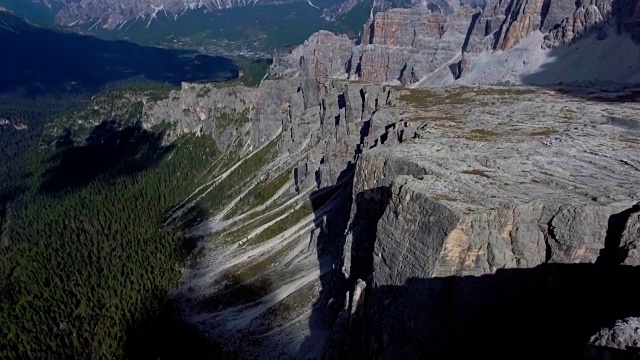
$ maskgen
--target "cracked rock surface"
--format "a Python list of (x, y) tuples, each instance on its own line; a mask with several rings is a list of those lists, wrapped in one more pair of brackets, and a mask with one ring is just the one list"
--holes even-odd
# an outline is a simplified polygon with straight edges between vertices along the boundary
[[(399, 100), (408, 109), (399, 117), (398, 128), (411, 125), (414, 134), (400, 143), (384, 144), (364, 153), (357, 165), (354, 183), (353, 214), (362, 206), (372, 207), (363, 200), (373, 191), (388, 189), (388, 201), (379, 202), (383, 212), (375, 227), (370, 281), (373, 286), (369, 316), (375, 355), (385, 358), (398, 358), (426, 356), (440, 358), (450, 351), (462, 357), (455, 344), (470, 335), (463, 331), (481, 330), (459, 317), (476, 316), (468, 301), (488, 301), (488, 312), (500, 310), (495, 305), (514, 311), (508, 304), (529, 301), (501, 289), (522, 276), (522, 284), (559, 278), (570, 283), (583, 272), (565, 266), (594, 266), (594, 285), (603, 266), (638, 263), (638, 205), (640, 201), (637, 103), (620, 103), (597, 94), (565, 94), (550, 90), (487, 88), (455, 88), (439, 92), (405, 91)], [(588, 279), (575, 279), (578, 288), (558, 293), (557, 304), (569, 304), (587, 285)], [(537, 338), (532, 329), (538, 329), (537, 319), (521, 338), (509, 345), (518, 348)], [(554, 287), (529, 284), (526, 291), (539, 291), (532, 299), (556, 294)], [(351, 241), (356, 245), (372, 241), (355, 226)], [(366, 260), (354, 252), (349, 262), (352, 270)], [(575, 340), (569, 339), (560, 348), (568, 354), (577, 354), (568, 347)], [(470, 326), (464, 330), (445, 330), (458, 322)], [(410, 326), (400, 327), (393, 322), (403, 318), (410, 319)], [(467, 300), (459, 300), (473, 287), (479, 292)], [(582, 348), (586, 345), (586, 336), (576, 329)], [(621, 281), (622, 275), (611, 275), (611, 282)], [(620, 308), (629, 307), (628, 298), (621, 302)], [(425, 343), (432, 345), (427, 349), (417, 346)], [(504, 354), (498, 350), (494, 355), (500, 359)], [(502, 313), (494, 313), (495, 319), (501, 319)], [(540, 312), (539, 319), (550, 319)], [(500, 320), (494, 320), (503, 332)], [(595, 312), (609, 313), (604, 308)]]

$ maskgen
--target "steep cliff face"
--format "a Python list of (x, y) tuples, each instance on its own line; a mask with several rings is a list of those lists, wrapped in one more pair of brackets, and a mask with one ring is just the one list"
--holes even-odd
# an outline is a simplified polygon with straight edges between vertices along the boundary
[[(303, 76), (278, 80), (266, 80), (257, 88), (238, 87), (218, 88), (212, 85), (184, 84), (180, 93), (173, 92), (168, 100), (148, 105), (145, 111), (145, 123), (151, 126), (167, 121), (174, 126), (172, 132), (174, 136), (185, 133), (196, 132), (215, 134), (219, 149), (225, 152), (234, 141), (241, 141), (254, 149), (260, 148), (280, 135), (278, 148), (292, 157), (298, 155), (306, 157), (301, 162), (299, 181), (304, 183), (295, 184), (303, 187), (312, 184), (322, 187), (334, 185), (340, 173), (362, 150), (374, 138), (376, 128), (371, 127), (372, 118), (380, 118), (384, 112), (380, 109), (396, 102), (390, 87), (361, 84)], [(383, 121), (392, 121), (392, 115), (386, 115)]]
[(316, 78), (346, 78), (346, 73), (351, 66), (351, 51), (353, 47), (353, 42), (345, 35), (336, 35), (327, 31), (321, 31), (311, 36), (303, 45), (295, 48), (292, 53), (285, 56), (277, 56), (274, 60), (272, 72), (280, 77), (289, 76), (298, 76)]
[[(363, 328), (368, 332), (353, 334), (350, 345), (343, 345), (347, 353), (362, 351), (379, 358), (456, 358), (470, 355), (509, 359), (517, 349), (529, 348), (522, 358), (580, 358), (591, 336), (614, 319), (634, 314), (637, 298), (625, 284), (638, 277), (638, 270), (617, 265), (638, 263), (637, 211), (640, 194), (634, 178), (638, 177), (638, 160), (629, 158), (627, 145), (615, 145), (618, 137), (629, 130), (616, 120), (600, 115), (607, 105), (587, 101), (575, 108), (547, 93), (501, 93), (499, 102), (483, 91), (471, 91), (454, 96), (403, 97), (429, 111), (413, 138), (395, 146), (376, 148), (360, 157), (355, 174), (351, 229), (348, 238), (349, 274), (367, 282), (365, 306), (353, 310), (351, 333)], [(567, 318), (550, 329), (548, 324), (561, 314)], [(536, 112), (536, 117), (522, 117), (524, 108)], [(485, 113), (483, 102), (492, 103), (492, 110)], [(631, 116), (633, 106), (618, 109)], [(546, 112), (557, 106), (557, 112), (547, 117)], [(362, 211), (376, 216), (358, 216)]]
[[(600, 39), (606, 37), (608, 32), (628, 32), (637, 42), (638, 38), (638, 22), (640, 11), (637, 1), (593, 1), (583, 0), (576, 2), (576, 10), (569, 16), (563, 19), (561, 23), (553, 28), (545, 39), (545, 46), (552, 47), (567, 44), (593, 30), (598, 31)], [(611, 25), (610, 29), (605, 25)]]
[[(322, 352), (335, 317), (324, 310), (331, 307), (336, 313), (344, 306), (336, 293), (342, 292), (342, 246), (340, 242), (348, 217), (353, 166), (362, 152), (383, 142), (397, 142), (402, 133), (391, 129), (402, 109), (396, 108), (398, 93), (389, 87), (307, 77), (298, 77), (276, 80), (266, 80), (257, 88), (233, 87), (216, 87), (206, 84), (183, 84), (182, 90), (172, 92), (168, 99), (144, 105), (144, 126), (170, 126), (168, 140), (188, 133), (214, 137), (221, 156), (211, 163), (211, 170), (198, 179), (203, 185), (171, 213), (176, 217), (198, 204), (205, 204), (210, 211), (208, 217), (189, 231), (191, 236), (205, 237), (202, 247), (203, 260), (185, 274), (184, 285), (177, 293), (184, 306), (186, 318), (212, 336), (224, 338), (229, 349), (246, 358), (272, 358), (272, 354), (295, 355), (300, 351), (310, 356)], [(323, 309), (322, 315), (313, 309)]]
[[(288, 63), (293, 64), (305, 53), (304, 61), (332, 67), (332, 72), (328, 76), (347, 77), (368, 82), (398, 84), (415, 87), (443, 86), (456, 83), (479, 84), (529, 83), (526, 75), (538, 72), (549, 63), (574, 63), (587, 59), (590, 53), (568, 46), (583, 40), (586, 47), (595, 48), (626, 47), (631, 53), (611, 53), (611, 49), (594, 55), (611, 58), (600, 63), (618, 62), (613, 58), (633, 58), (638, 48), (638, 2), (605, 0), (576, 2), (567, 0), (491, 0), (485, 4), (449, 2), (438, 5), (434, 3), (419, 4), (410, 9), (393, 9), (376, 13), (365, 26), (360, 44), (350, 50), (345, 39), (324, 34), (321, 47), (309, 42), (294, 53)], [(579, 81), (601, 80), (621, 81), (631, 73), (638, 74), (638, 67), (625, 70), (626, 76), (617, 76), (612, 69), (610, 74), (583, 74)], [(570, 78), (549, 79), (544, 82), (572, 82)], [(314, 48), (324, 55), (312, 60), (308, 57), (314, 53)], [(636, 44), (621, 44), (621, 39), (635, 39)], [(346, 63), (341, 69), (335, 65)]]
[[(585, 93), (579, 97), (544, 90), (503, 88), (459, 88), (435, 92), (365, 84), (351, 81), (296, 76), (266, 81), (256, 88), (186, 84), (166, 100), (145, 105), (145, 122), (149, 127), (163, 120), (173, 125), (173, 135), (192, 133), (213, 134), (223, 157), (212, 164), (214, 175), (175, 211), (186, 211), (191, 203), (214, 196), (221, 204), (190, 234), (205, 237), (202, 260), (186, 273), (180, 293), (187, 319), (247, 358), (281, 356), (345, 358), (349, 353), (390, 358), (461, 355), (459, 342), (467, 342), (476, 350), (492, 331), (510, 343), (495, 354), (504, 355), (521, 346), (533, 346), (555, 310), (573, 307), (564, 326), (554, 326), (553, 341), (536, 345), (536, 356), (558, 346), (562, 355), (580, 352), (606, 321), (587, 312), (603, 298), (589, 295), (591, 282), (599, 294), (626, 294), (620, 281), (632, 281), (638, 275), (625, 270), (615, 276), (599, 270), (617, 264), (638, 264), (637, 207), (640, 197), (636, 181), (640, 167), (634, 104), (615, 101), (635, 98), (636, 93)], [(635, 298), (628, 295), (615, 312), (592, 310), (619, 319), (627, 317)], [(576, 335), (563, 343), (562, 331)], [(269, 195), (255, 201), (258, 191)], [(512, 319), (527, 318), (519, 324)]]
[(413, 84), (420, 80), (426, 75), (436, 71), (459, 58), (465, 41), (465, 34), (473, 17), (473, 9), (464, 8), (454, 14), (438, 13), (422, 10), (416, 11), (412, 9), (397, 9), (379, 13), (366, 26), (361, 45), (354, 50), (355, 67), (352, 71), (352, 76), (365, 81), (380, 82), (399, 82), (406, 85)]

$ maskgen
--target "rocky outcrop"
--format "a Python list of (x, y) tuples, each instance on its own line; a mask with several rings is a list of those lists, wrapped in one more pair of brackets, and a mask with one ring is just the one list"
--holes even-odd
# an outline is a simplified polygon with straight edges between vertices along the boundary
[(568, 17), (562, 20), (560, 25), (551, 30), (545, 40), (545, 46), (552, 47), (567, 44), (591, 32), (597, 31), (599, 39), (606, 37), (608, 32), (619, 33), (625, 32), (630, 34), (636, 41), (640, 40), (638, 27), (640, 15), (640, 8), (637, 1), (622, 0), (620, 1), (593, 1), (583, 0), (577, 2), (576, 10)]
[[(450, 7), (442, 9), (436, 8), (438, 12), (433, 12), (425, 7), (409, 9), (393, 9), (386, 12), (379, 12), (367, 23), (359, 46), (347, 46), (345, 37), (332, 37), (324, 32), (322, 45), (314, 45), (316, 39), (312, 39), (294, 51), (286, 62), (300, 68), (299, 73), (310, 72), (306, 69), (310, 63), (316, 68), (332, 69), (333, 77), (347, 77), (373, 83), (391, 83), (409, 85), (422, 80), (425, 76), (446, 66), (455, 60), (460, 60), (461, 50), (465, 44), (466, 34), (475, 13), (480, 11), (466, 6), (453, 13)], [(271, 70), (274, 76), (282, 76), (284, 72), (278, 67)], [(310, 57), (311, 54), (323, 54), (320, 56)]]
[(433, 13), (425, 9), (418, 10), (412, 9), (397, 9), (379, 13), (366, 25), (361, 45), (354, 50), (354, 58), (357, 59), (355, 70), (351, 75), (363, 80), (374, 82), (399, 82), (405, 85), (413, 84), (459, 57), (465, 42), (465, 35), (474, 15), (475, 10), (465, 7), (454, 14), (440, 13)]
[(602, 27), (607, 19), (609, 19), (614, 15), (612, 11), (612, 3), (607, 1), (579, 1), (577, 4), (577, 9), (568, 17), (562, 20), (561, 24), (551, 30), (545, 40), (545, 47), (554, 47), (567, 44), (593, 30), (597, 27), (600, 27), (601, 36), (606, 36), (606, 30)]
[(590, 345), (621, 349), (625, 349), (628, 347), (640, 347), (640, 320), (637, 318), (627, 318), (623, 320), (618, 320), (612, 328), (602, 330), (591, 338)]
[(185, 133), (203, 133), (216, 134), (216, 142), (221, 151), (226, 151), (233, 141), (244, 136), (249, 129), (250, 125), (248, 116), (252, 107), (250, 100), (256, 96), (256, 89), (238, 86), (223, 88), (216, 88), (210, 84), (195, 84), (183, 83), (180, 92), (173, 91), (167, 100), (150, 103), (145, 105), (143, 122), (149, 127), (160, 125), (164, 122), (172, 124), (171, 134), (172, 138)]
[(623, 259), (623, 264), (627, 265), (640, 266), (640, 208), (636, 208), (620, 215), (619, 226), (621, 229), (624, 223), (624, 229), (620, 236), (620, 243), (621, 253), (617, 255)]
[(354, 44), (346, 35), (336, 35), (327, 31), (321, 31), (314, 34), (302, 45), (295, 48), (292, 53), (285, 56), (279, 56), (275, 57), (271, 72), (278, 75), (280, 77), (293, 75), (297, 76), (313, 78), (337, 78), (346, 77), (344, 72), (349, 72), (351, 64), (351, 51)]
[[(337, 80), (318, 80), (314, 77), (298, 77), (279, 80), (265, 80), (258, 88), (236, 87), (217, 88), (207, 84), (184, 84), (179, 92), (172, 92), (169, 99), (145, 106), (145, 124), (150, 127), (164, 121), (173, 124), (172, 136), (192, 132), (215, 134), (217, 144), (221, 151), (226, 151), (231, 144), (239, 139), (249, 142), (253, 149), (259, 148), (281, 134), (280, 151), (290, 154), (302, 154), (306, 157), (300, 159), (298, 174), (299, 187), (317, 183), (320, 188), (335, 184), (338, 177), (349, 161), (353, 161), (376, 134), (377, 128), (371, 128), (372, 117), (380, 108), (396, 102), (389, 87), (351, 83)], [(386, 115), (384, 121), (391, 121), (391, 116)], [(382, 116), (384, 110), (374, 118)]]

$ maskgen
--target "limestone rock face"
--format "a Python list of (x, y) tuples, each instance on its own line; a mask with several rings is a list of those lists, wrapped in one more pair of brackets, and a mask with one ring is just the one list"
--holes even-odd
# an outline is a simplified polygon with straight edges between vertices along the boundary
[(551, 30), (545, 40), (545, 46), (552, 47), (567, 44), (583, 35), (612, 16), (612, 3), (609, 1), (580, 1), (576, 10), (568, 17), (562, 20), (560, 26)]
[(540, 29), (542, 18), (542, 10), (544, 1), (540, 0), (530, 1), (525, 0), (521, 1), (515, 1), (510, 4), (511, 11), (502, 26), (503, 27), (497, 47), (503, 50), (511, 49), (514, 46), (522, 39), (534, 31)]
[[(315, 74), (337, 78), (348, 78), (374, 83), (398, 84), (415, 87), (433, 87), (450, 85), (459, 82), (476, 84), (488, 82), (477, 78), (494, 78), (488, 83), (501, 84), (499, 79), (511, 83), (523, 83), (519, 75), (534, 71), (545, 64), (544, 56), (558, 58), (550, 49), (567, 46), (583, 38), (596, 35), (599, 40), (624, 35), (639, 40), (640, 17), (637, 2), (629, 0), (583, 0), (576, 2), (571, 0), (491, 0), (483, 3), (447, 0), (416, 5), (409, 9), (389, 9), (377, 12), (365, 25), (360, 44), (352, 47), (346, 38), (321, 33), (296, 50), (282, 62), (297, 70), (285, 72), (282, 66), (275, 66), (273, 73), (277, 76), (296, 74)], [(489, 66), (503, 61), (507, 63), (500, 70)], [(472, 74), (471, 80), (464, 79), (467, 73)], [(627, 56), (634, 57), (634, 51)]]
[[(571, 106), (555, 93), (502, 93), (499, 100), (488, 90), (457, 90), (420, 96), (416, 89), (399, 98), (417, 106), (400, 116), (403, 120), (425, 118), (401, 144), (379, 146), (362, 154), (356, 167), (349, 247), (347, 275), (364, 279), (368, 283), (370, 343), (371, 355), (383, 358), (448, 358), (475, 354), (509, 358), (513, 351), (539, 342), (552, 317), (566, 312), (570, 320), (550, 331), (558, 336), (531, 351), (531, 359), (556, 349), (559, 358), (581, 356), (592, 327), (607, 322), (598, 318), (631, 312), (637, 299), (624, 284), (639, 275), (637, 270), (617, 266), (637, 264), (639, 189), (637, 185), (638, 160), (625, 145), (614, 145), (619, 135), (632, 136), (634, 124), (613, 121), (601, 112), (607, 105), (582, 100)], [(483, 341), (491, 341), (489, 333), (505, 339), (504, 349), (482, 349)], [(618, 109), (629, 116), (634, 110), (626, 105)], [(583, 312), (594, 306), (603, 306), (587, 315)], [(605, 298), (601, 291), (619, 295)], [(372, 258), (361, 255), (368, 247)], [(460, 342), (476, 345), (460, 348)], [(546, 113), (557, 106), (559, 113)], [(573, 302), (581, 302), (567, 311)], [(522, 116), (529, 111), (536, 116)], [(371, 269), (367, 276), (362, 269)], [(563, 338), (560, 333), (572, 333)]]
[(195, 84), (183, 83), (180, 91), (171, 93), (170, 97), (166, 100), (145, 105), (145, 117), (143, 121), (148, 126), (160, 125), (163, 121), (173, 124), (173, 137), (185, 133), (202, 132), (219, 134), (216, 140), (219, 149), (225, 152), (236, 137), (242, 137), (248, 124), (239, 123), (237, 125), (226, 120), (243, 113), (246, 118), (251, 110), (251, 105), (247, 100), (256, 97), (256, 89), (241, 87), (231, 87), (218, 89), (209, 84)]
[(345, 35), (336, 35), (327, 31), (321, 31), (311, 36), (304, 44), (295, 48), (291, 54), (287, 56), (276, 57), (271, 72), (280, 77), (294, 74), (300, 76), (314, 78), (336, 78), (345, 77), (345, 73), (350, 66), (351, 57), (351, 53), (354, 43)]
[(602, 329), (596, 334), (592, 336), (589, 342), (589, 346), (585, 352), (584, 359), (591, 359), (622, 358), (630, 355), (623, 352), (626, 349), (629, 353), (640, 346), (640, 318), (630, 317), (622, 320), (618, 320), (612, 327)]
[[(172, 92), (169, 99), (149, 104), (145, 108), (144, 122), (147, 127), (167, 122), (173, 125), (172, 132), (173, 137), (186, 133), (199, 132), (216, 135), (216, 142), (221, 151), (226, 151), (235, 141), (248, 142), (253, 149), (259, 148), (281, 134), (279, 149), (288, 154), (302, 153), (306, 155), (299, 160), (299, 182), (323, 187), (335, 184), (342, 171), (371, 142), (386, 132), (385, 127), (392, 117), (379, 109), (396, 101), (389, 87), (360, 84), (305, 76), (275, 80), (266, 80), (258, 88), (236, 87), (217, 88), (206, 84), (184, 84), (180, 92)], [(380, 128), (371, 126), (374, 116), (385, 123)], [(310, 146), (314, 151), (307, 151)]]
[(636, 208), (626, 214), (622, 214), (621, 218), (622, 221), (626, 220), (626, 224), (624, 225), (624, 229), (621, 236), (620, 243), (623, 253), (621, 255), (625, 258), (623, 262), (626, 265), (640, 266), (640, 209)]
[(354, 49), (354, 55), (356, 66), (352, 75), (362, 80), (374, 82), (399, 82), (405, 85), (413, 84), (459, 56), (465, 42), (465, 35), (473, 15), (473, 9), (465, 7), (454, 13), (434, 13), (426, 9), (395, 9), (379, 13), (366, 25), (362, 41), (363, 46)]

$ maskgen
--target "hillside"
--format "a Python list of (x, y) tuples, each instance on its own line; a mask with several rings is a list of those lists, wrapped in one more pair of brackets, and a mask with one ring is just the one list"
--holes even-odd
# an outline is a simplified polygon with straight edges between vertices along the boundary
[[(140, 44), (179, 49), (188, 49), (211, 55), (234, 56), (247, 56), (253, 58), (270, 58), (274, 52), (298, 45), (316, 31), (325, 30), (348, 34), (353, 38), (358, 37), (364, 23), (371, 12), (371, 4), (367, 2), (357, 3), (338, 12), (329, 7), (336, 1), (300, 1), (216, 2), (201, 2), (185, 7), (185, 3), (169, 0), (164, 3), (122, 0), (93, 2), (72, 2), (65, 5), (58, 0), (43, 2), (0, 0), (0, 5), (35, 23), (51, 27), (58, 26), (68, 31), (95, 36), (109, 40), (126, 40)], [(331, 20), (325, 15), (328, 10), (332, 15)]]
[(218, 57), (211, 57), (192, 52), (146, 47), (123, 41), (114, 42), (35, 26), (9, 13), (0, 11), (0, 39), (5, 55), (0, 58), (0, 92), (12, 91), (21, 88), (30, 93), (41, 94), (58, 91), (69, 92), (87, 92), (94, 93), (110, 83), (134, 79), (179, 85), (181, 81), (219, 81), (236, 79), (240, 71), (230, 59)]

